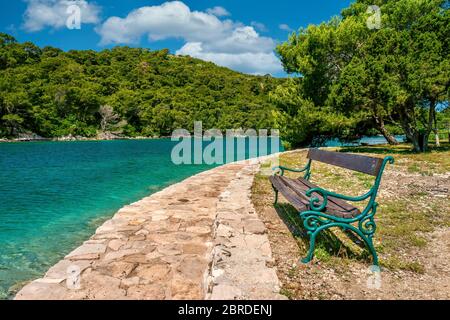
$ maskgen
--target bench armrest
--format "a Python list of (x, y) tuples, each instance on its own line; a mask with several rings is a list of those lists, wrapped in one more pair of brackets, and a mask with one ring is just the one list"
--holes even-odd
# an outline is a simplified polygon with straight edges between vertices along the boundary
[(283, 176), (285, 171), (300, 173), (305, 172), (309, 172), (311, 165), (311, 161), (308, 161), (307, 165), (303, 168), (302, 169), (298, 169), (290, 168), (282, 166), (273, 167), (272, 170), (276, 173), (274, 174), (278, 173), (274, 171), (279, 170), (280, 175)]
[[(340, 194), (326, 190), (322, 188), (314, 188), (309, 190), (305, 194), (312, 199), (310, 199), (310, 206), (311, 210), (316, 211), (322, 211), (327, 205), (329, 196), (337, 198), (348, 201), (357, 202), (363, 201), (367, 199), (373, 195), (374, 191), (373, 189), (369, 190), (366, 194), (359, 196), (354, 197)], [(310, 197), (315, 193), (323, 198), (322, 204), (319, 197)]]

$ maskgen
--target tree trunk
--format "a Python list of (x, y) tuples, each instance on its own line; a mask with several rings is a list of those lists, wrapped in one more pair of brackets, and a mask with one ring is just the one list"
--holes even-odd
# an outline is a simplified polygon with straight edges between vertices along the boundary
[(384, 137), (387, 141), (389, 145), (398, 145), (399, 143), (393, 135), (388, 132), (385, 128), (381, 128), (383, 129), (379, 129), (379, 130)]
[(413, 151), (418, 152), (418, 153), (422, 152), (422, 150), (420, 142), (420, 138), (418, 134), (414, 134), (410, 135), (406, 134), (408, 138), (411, 142), (413, 145)]
[(439, 134), (438, 123), (437, 119), (436, 112), (434, 112), (434, 120), (433, 118), (434, 124), (434, 130), (433, 130), (435, 134), (435, 141), (436, 147), (440, 147), (440, 141)]
[(436, 147), (440, 147), (440, 141), (439, 134), (436, 129), (435, 136), (435, 141)]
[(427, 147), (423, 143), (425, 142), (420, 133), (415, 124), (415, 119), (414, 108), (415, 104), (412, 98), (410, 98), (403, 104), (399, 105), (398, 111), (399, 111), (401, 125), (408, 139), (413, 145), (413, 151), (419, 153), (424, 151), (424, 147)]
[(428, 141), (429, 133), (425, 132), (426, 133), (421, 132), (423, 133), (419, 133), (419, 147), (421, 152), (424, 152), (428, 150)]
[(398, 145), (399, 143), (393, 135), (389, 133), (390, 132), (386, 129), (384, 121), (382, 118), (375, 115), (374, 118), (377, 129), (380, 132), (390, 145)]
[(406, 119), (402, 117), (401, 122), (401, 124), (406, 136), (413, 146), (413, 151), (418, 153), (422, 151), (421, 145), (420, 142), (420, 136), (418, 132), (411, 127), (410, 123)]
[(434, 128), (433, 124), (437, 123), (436, 118), (436, 101), (433, 97), (432, 99), (431, 97), (429, 107), (428, 126), (425, 130), (424, 136), (422, 141), (423, 145), (422, 151), (427, 151), (428, 149), (428, 139), (433, 129), (436, 129), (436, 134), (437, 132), (437, 127)]
[(101, 131), (104, 132), (106, 131), (107, 123), (105, 118), (103, 116), (102, 118), (100, 126), (101, 124)]

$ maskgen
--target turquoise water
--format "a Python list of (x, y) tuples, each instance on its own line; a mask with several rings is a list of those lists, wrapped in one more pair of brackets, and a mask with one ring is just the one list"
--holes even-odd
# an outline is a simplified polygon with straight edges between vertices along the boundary
[(202, 171), (213, 167), (205, 165), (173, 165), (170, 157), (174, 142), (163, 139), (157, 140), (98, 141), (72, 142), (52, 142), (0, 143), (0, 298), (9, 298), (23, 281), (40, 277), (50, 267), (92, 235), (96, 228), (123, 206), (138, 200), (167, 186)]
[[(329, 140), (324, 143), (324, 146), (329, 147), (351, 146), (358, 146), (362, 144), (374, 145), (378, 145), (387, 144), (387, 140), (382, 136), (372, 136), (368, 137), (363, 137), (360, 139), (356, 141), (351, 142), (341, 141), (338, 139), (333, 139)], [(398, 140), (397, 141), (401, 143), (406, 141), (406, 137), (403, 135), (397, 135), (394, 137)]]

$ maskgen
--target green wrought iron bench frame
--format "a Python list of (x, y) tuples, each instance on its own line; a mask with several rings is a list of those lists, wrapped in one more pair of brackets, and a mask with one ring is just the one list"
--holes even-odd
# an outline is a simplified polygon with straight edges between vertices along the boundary
[[(319, 187), (310, 189), (306, 191), (305, 196), (310, 197), (308, 210), (300, 211), (299, 214), (310, 238), (310, 244), (307, 256), (300, 261), (303, 263), (308, 263), (313, 259), (316, 239), (317, 235), (324, 230), (335, 227), (340, 227), (343, 231), (350, 230), (357, 234), (366, 244), (373, 258), (373, 265), (379, 266), (378, 256), (373, 243), (373, 238), (377, 227), (374, 218), (377, 210), (378, 204), (376, 200), (384, 170), (387, 164), (394, 164), (394, 158), (389, 156), (382, 159), (365, 157), (371, 159), (377, 159), (379, 163), (373, 162), (379, 167), (369, 172), (376, 177), (373, 185), (368, 192), (360, 196), (349, 196), (329, 191)], [(360, 202), (369, 199), (367, 206), (356, 216), (352, 218), (345, 218), (332, 215), (324, 211), (327, 206), (329, 196), (351, 202)], [(276, 174), (283, 176), (286, 171), (298, 173), (304, 173), (303, 178), (309, 181), (311, 176), (311, 167), (313, 159), (322, 162), (329, 163), (334, 161), (323, 161), (323, 156), (316, 157), (311, 153), (326, 155), (334, 152), (310, 149), (308, 156), (309, 160), (305, 167), (301, 169), (294, 169), (281, 166), (273, 168)], [(350, 165), (343, 163), (336, 164), (332, 163), (331, 164), (357, 171), (368, 173), (354, 168)], [(275, 206), (278, 201), (278, 191), (272, 184), (275, 194)], [(360, 159), (365, 156), (359, 156), (348, 154), (350, 162), (355, 156)], [(347, 154), (340, 153), (342, 156)], [(319, 195), (323, 200), (318, 197)]]

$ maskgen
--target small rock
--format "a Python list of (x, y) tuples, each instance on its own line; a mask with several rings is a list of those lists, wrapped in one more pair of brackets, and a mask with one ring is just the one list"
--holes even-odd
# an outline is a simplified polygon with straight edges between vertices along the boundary
[(184, 277), (178, 276), (180, 275), (175, 275), (170, 285), (170, 289), (172, 294), (172, 299), (177, 300), (200, 300), (204, 298), (203, 289), (201, 284), (192, 281)]
[(210, 298), (212, 300), (237, 300), (242, 294), (241, 290), (239, 288), (232, 286), (223, 284), (219, 284), (219, 285), (213, 287), (212, 292)]
[[(90, 256), (94, 256), (98, 258), (98, 256), (106, 251), (106, 245), (102, 244), (84, 244), (74, 250), (66, 256), (66, 259), (71, 259), (75, 260), (77, 257), (84, 256), (82, 257)], [(78, 259), (81, 260), (86, 260), (84, 259)]]
[(234, 232), (234, 230), (233, 229), (229, 227), (224, 225), (225, 224), (220, 224), (217, 228), (216, 232), (216, 236), (218, 237), (222, 237), (229, 238), (233, 236)]
[(127, 289), (132, 286), (136, 286), (139, 285), (140, 279), (139, 277), (130, 277), (132, 278), (128, 278), (122, 279), (120, 286), (121, 288), (126, 289)]
[(171, 255), (178, 255), (182, 254), (182, 249), (181, 251), (178, 245), (166, 244), (164, 245), (160, 245), (156, 250), (162, 255), (170, 256)]
[(120, 249), (126, 242), (127, 241), (117, 239), (113, 239), (115, 240), (111, 240), (108, 244), (108, 247), (113, 250), (116, 251)]
[(127, 298), (131, 299), (140, 300), (161, 300), (165, 299), (166, 296), (164, 288), (162, 286), (154, 284), (155, 285), (145, 285), (131, 286), (127, 291)]
[(204, 275), (207, 268), (208, 263), (205, 259), (194, 256), (186, 256), (180, 263), (176, 270), (185, 277), (193, 280), (201, 282), (201, 280)]
[(146, 254), (146, 256), (145, 256), (147, 261), (151, 261), (152, 260), (157, 259), (163, 256), (162, 254), (155, 250), (156, 251), (154, 251), (150, 253)]
[(264, 224), (264, 223), (259, 220), (246, 220), (244, 226), (244, 232), (248, 234), (263, 234), (266, 232), (266, 228)]
[(206, 250), (206, 246), (202, 243), (187, 243), (182, 246), (182, 249), (183, 253), (188, 254), (203, 254)]
[(112, 233), (107, 233), (99, 234), (95, 234), (94, 238), (97, 239), (122, 239), (126, 237), (123, 233), (114, 232)]
[(43, 278), (35, 280), (35, 282), (49, 284), (58, 284), (67, 279), (63, 278), (57, 279), (55, 278)]
[(120, 261), (116, 261), (118, 262), (112, 262), (108, 264), (104, 264), (95, 267), (95, 270), (105, 275), (111, 276), (115, 278), (124, 278), (128, 276), (133, 270), (135, 266), (133, 263), (131, 263)]
[(154, 283), (154, 282), (167, 280), (168, 277), (171, 269), (167, 264), (159, 264), (155, 265), (150, 265), (152, 266), (144, 265), (138, 266), (135, 270), (135, 274), (139, 277), (141, 278), (143, 283)]
[(140, 230), (134, 234), (138, 236), (139, 235), (148, 235), (150, 232), (148, 230), (142, 229)]
[(200, 234), (202, 235), (211, 233), (211, 229), (209, 227), (199, 226), (191, 226), (193, 227), (189, 227), (185, 230), (188, 232), (197, 233), (195, 234)]
[(82, 272), (89, 267), (90, 267), (92, 262), (87, 260), (74, 261), (66, 260), (62, 260), (49, 269), (45, 275), (46, 278), (59, 279), (66, 279), (68, 276), (68, 268), (73, 266), (77, 266), (80, 270), (80, 272)]
[(143, 224), (146, 220), (147, 219), (142, 219), (143, 218), (139, 219), (135, 219), (128, 222), (129, 225), (134, 226), (138, 226)]
[(121, 250), (113, 252), (110, 252), (105, 255), (103, 259), (104, 262), (120, 259), (126, 256), (135, 254), (139, 253), (139, 250), (137, 249), (128, 249), (124, 250)]

